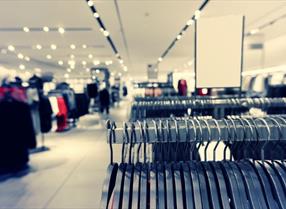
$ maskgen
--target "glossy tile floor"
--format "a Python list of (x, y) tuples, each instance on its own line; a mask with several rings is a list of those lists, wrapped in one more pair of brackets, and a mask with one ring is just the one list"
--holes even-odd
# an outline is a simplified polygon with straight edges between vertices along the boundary
[[(80, 120), (77, 128), (65, 133), (51, 133), (46, 136), (46, 145), (51, 150), (31, 155), (30, 169), (24, 172), (13, 175), (0, 176), (0, 209), (15, 208), (24, 209), (28, 208), (33, 209), (43, 208), (60, 209), (82, 209), (89, 208), (95, 209), (99, 207), (102, 187), (109, 161), (109, 148), (106, 139), (106, 132), (104, 126), (104, 120), (108, 118), (118, 121), (127, 121), (130, 109), (125, 107), (129, 104), (126, 100), (119, 107), (112, 109), (109, 117), (103, 116), (96, 114), (86, 116)], [(114, 148), (115, 156), (119, 157), (120, 151), (121, 150)]]

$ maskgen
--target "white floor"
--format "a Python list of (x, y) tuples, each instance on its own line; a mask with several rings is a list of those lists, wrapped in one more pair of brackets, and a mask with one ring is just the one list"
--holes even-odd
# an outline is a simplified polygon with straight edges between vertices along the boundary
[[(24, 209), (28, 208), (33, 209), (47, 208), (56, 209), (87, 209), (85, 208), (95, 209), (99, 207), (103, 182), (109, 162), (109, 148), (106, 137), (106, 131), (104, 127), (104, 120), (108, 118), (117, 121), (124, 121), (128, 120), (128, 115), (130, 111), (128, 102), (122, 102), (119, 107), (112, 109), (109, 117), (103, 116), (96, 114), (86, 116), (81, 119), (77, 128), (65, 133), (53, 133), (46, 136), (46, 144), (51, 150), (31, 155), (30, 170), (11, 176), (0, 176), (0, 209), (15, 208)], [(115, 157), (119, 155), (120, 151), (115, 149)]]

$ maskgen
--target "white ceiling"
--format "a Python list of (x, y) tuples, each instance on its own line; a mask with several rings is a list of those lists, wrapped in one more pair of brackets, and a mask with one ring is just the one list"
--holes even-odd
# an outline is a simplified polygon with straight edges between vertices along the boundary
[[(113, 60), (113, 64), (109, 66), (113, 72), (123, 72), (116, 59), (114, 54), (105, 38), (99, 30), (99, 27), (85, 0), (0, 0), (0, 48), (6, 48), (11, 43), (16, 49), (15, 53), (0, 54), (0, 64), (8, 68), (19, 68), (19, 64), (24, 64), (29, 71), (38, 68), (47, 71), (52, 71), (58, 76), (63, 76), (66, 72), (71, 54), (75, 55), (76, 67), (72, 73), (72, 77), (80, 77), (89, 75), (80, 62), (84, 61), (88, 62), (87, 67), (93, 67), (92, 61), (97, 60), (104, 62), (108, 60)], [(146, 75), (147, 64), (155, 63), (160, 56), (201, 3), (201, 0), (116, 0), (94, 0), (95, 5), (120, 54), (128, 67), (130, 76), (141, 77)], [(211, 0), (201, 15), (205, 17), (220, 16), (232, 14), (244, 14), (246, 18), (246, 30), (248, 31), (286, 13), (286, 0)], [(167, 57), (160, 65), (160, 72), (165, 73), (193, 59), (193, 31), (191, 27), (184, 37), (180, 40)], [(285, 20), (265, 29), (264, 31), (266, 39), (272, 39), (286, 34)], [(53, 28), (62, 27), (66, 28), (66, 32), (62, 35), (57, 32), (32, 31), (28, 33), (21, 31), (11, 31), (11, 29), (20, 29), (25, 26), (32, 28), (41, 28), (45, 26)], [(21, 53), (32, 58), (29, 62), (18, 59), (17, 53)], [(44, 48), (40, 50), (35, 49), (36, 44), (41, 44)], [(51, 50), (50, 44), (57, 44), (57, 50)], [(57, 64), (59, 60), (64, 60), (64, 67)], [(75, 44), (77, 48), (73, 51), (69, 44)], [(52, 56), (51, 61), (46, 58), (47, 54)], [(82, 48), (83, 43), (87, 45), (87, 49)], [(93, 55), (92, 59), (87, 58), (89, 54)]]

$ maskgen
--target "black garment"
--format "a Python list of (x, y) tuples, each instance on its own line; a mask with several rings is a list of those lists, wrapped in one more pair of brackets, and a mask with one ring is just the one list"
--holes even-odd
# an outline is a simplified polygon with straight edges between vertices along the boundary
[(100, 107), (102, 113), (105, 109), (108, 115), (109, 111), (110, 99), (110, 96), (109, 91), (106, 89), (102, 89), (104, 90), (101, 90), (99, 94), (100, 102)]
[(1, 101), (0, 104), (0, 153), (0, 170), (7, 169), (11, 169), (18, 168), (25, 165), (29, 160), (29, 148), (36, 148), (36, 140), (30, 108), (26, 103), (15, 101)]
[(123, 95), (124, 97), (128, 95), (128, 90), (126, 86), (123, 86)]
[(51, 105), (49, 100), (47, 96), (42, 95), (40, 96), (39, 105), (39, 112), (40, 116), (41, 130), (42, 133), (48, 133), (52, 128), (52, 113), (53, 113)]
[(78, 118), (87, 114), (88, 114), (89, 110), (89, 101), (90, 103), (88, 96), (85, 94), (75, 94), (76, 103), (77, 107), (77, 118)]
[(96, 83), (91, 83), (93, 84), (88, 84), (87, 87), (87, 91), (89, 98), (96, 98), (98, 95), (98, 87)]

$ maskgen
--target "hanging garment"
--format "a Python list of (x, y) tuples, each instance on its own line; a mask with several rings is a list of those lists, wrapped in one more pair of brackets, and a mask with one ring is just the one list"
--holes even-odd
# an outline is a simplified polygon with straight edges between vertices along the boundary
[(43, 133), (47, 133), (51, 130), (52, 126), (52, 113), (53, 113), (51, 105), (49, 100), (47, 96), (41, 95), (40, 97), (39, 106), (39, 110), (41, 126), (41, 132)]
[(75, 94), (75, 96), (77, 107), (77, 118), (78, 118), (87, 114), (88, 114), (89, 110), (89, 101), (90, 103), (88, 96), (85, 94)]
[(188, 88), (187, 85), (187, 81), (182, 79), (178, 81), (178, 92), (180, 96), (187, 96), (187, 92)]
[(124, 97), (128, 95), (128, 90), (126, 86), (123, 86), (123, 95)]
[(98, 85), (95, 83), (91, 83), (93, 84), (88, 84), (87, 87), (87, 91), (89, 98), (96, 98), (98, 95)]
[(57, 97), (58, 106), (59, 108), (59, 112), (56, 117), (57, 117), (57, 131), (60, 132), (64, 131), (68, 129), (68, 112), (67, 107), (65, 101), (63, 97)]
[(16, 169), (21, 167), (25, 165), (29, 160), (29, 155), (28, 150), (36, 147), (36, 140), (35, 135), (31, 113), (29, 105), (23, 102), (21, 102), (11, 99), (13, 100), (6, 100), (0, 101), (0, 164), (0, 169)]

